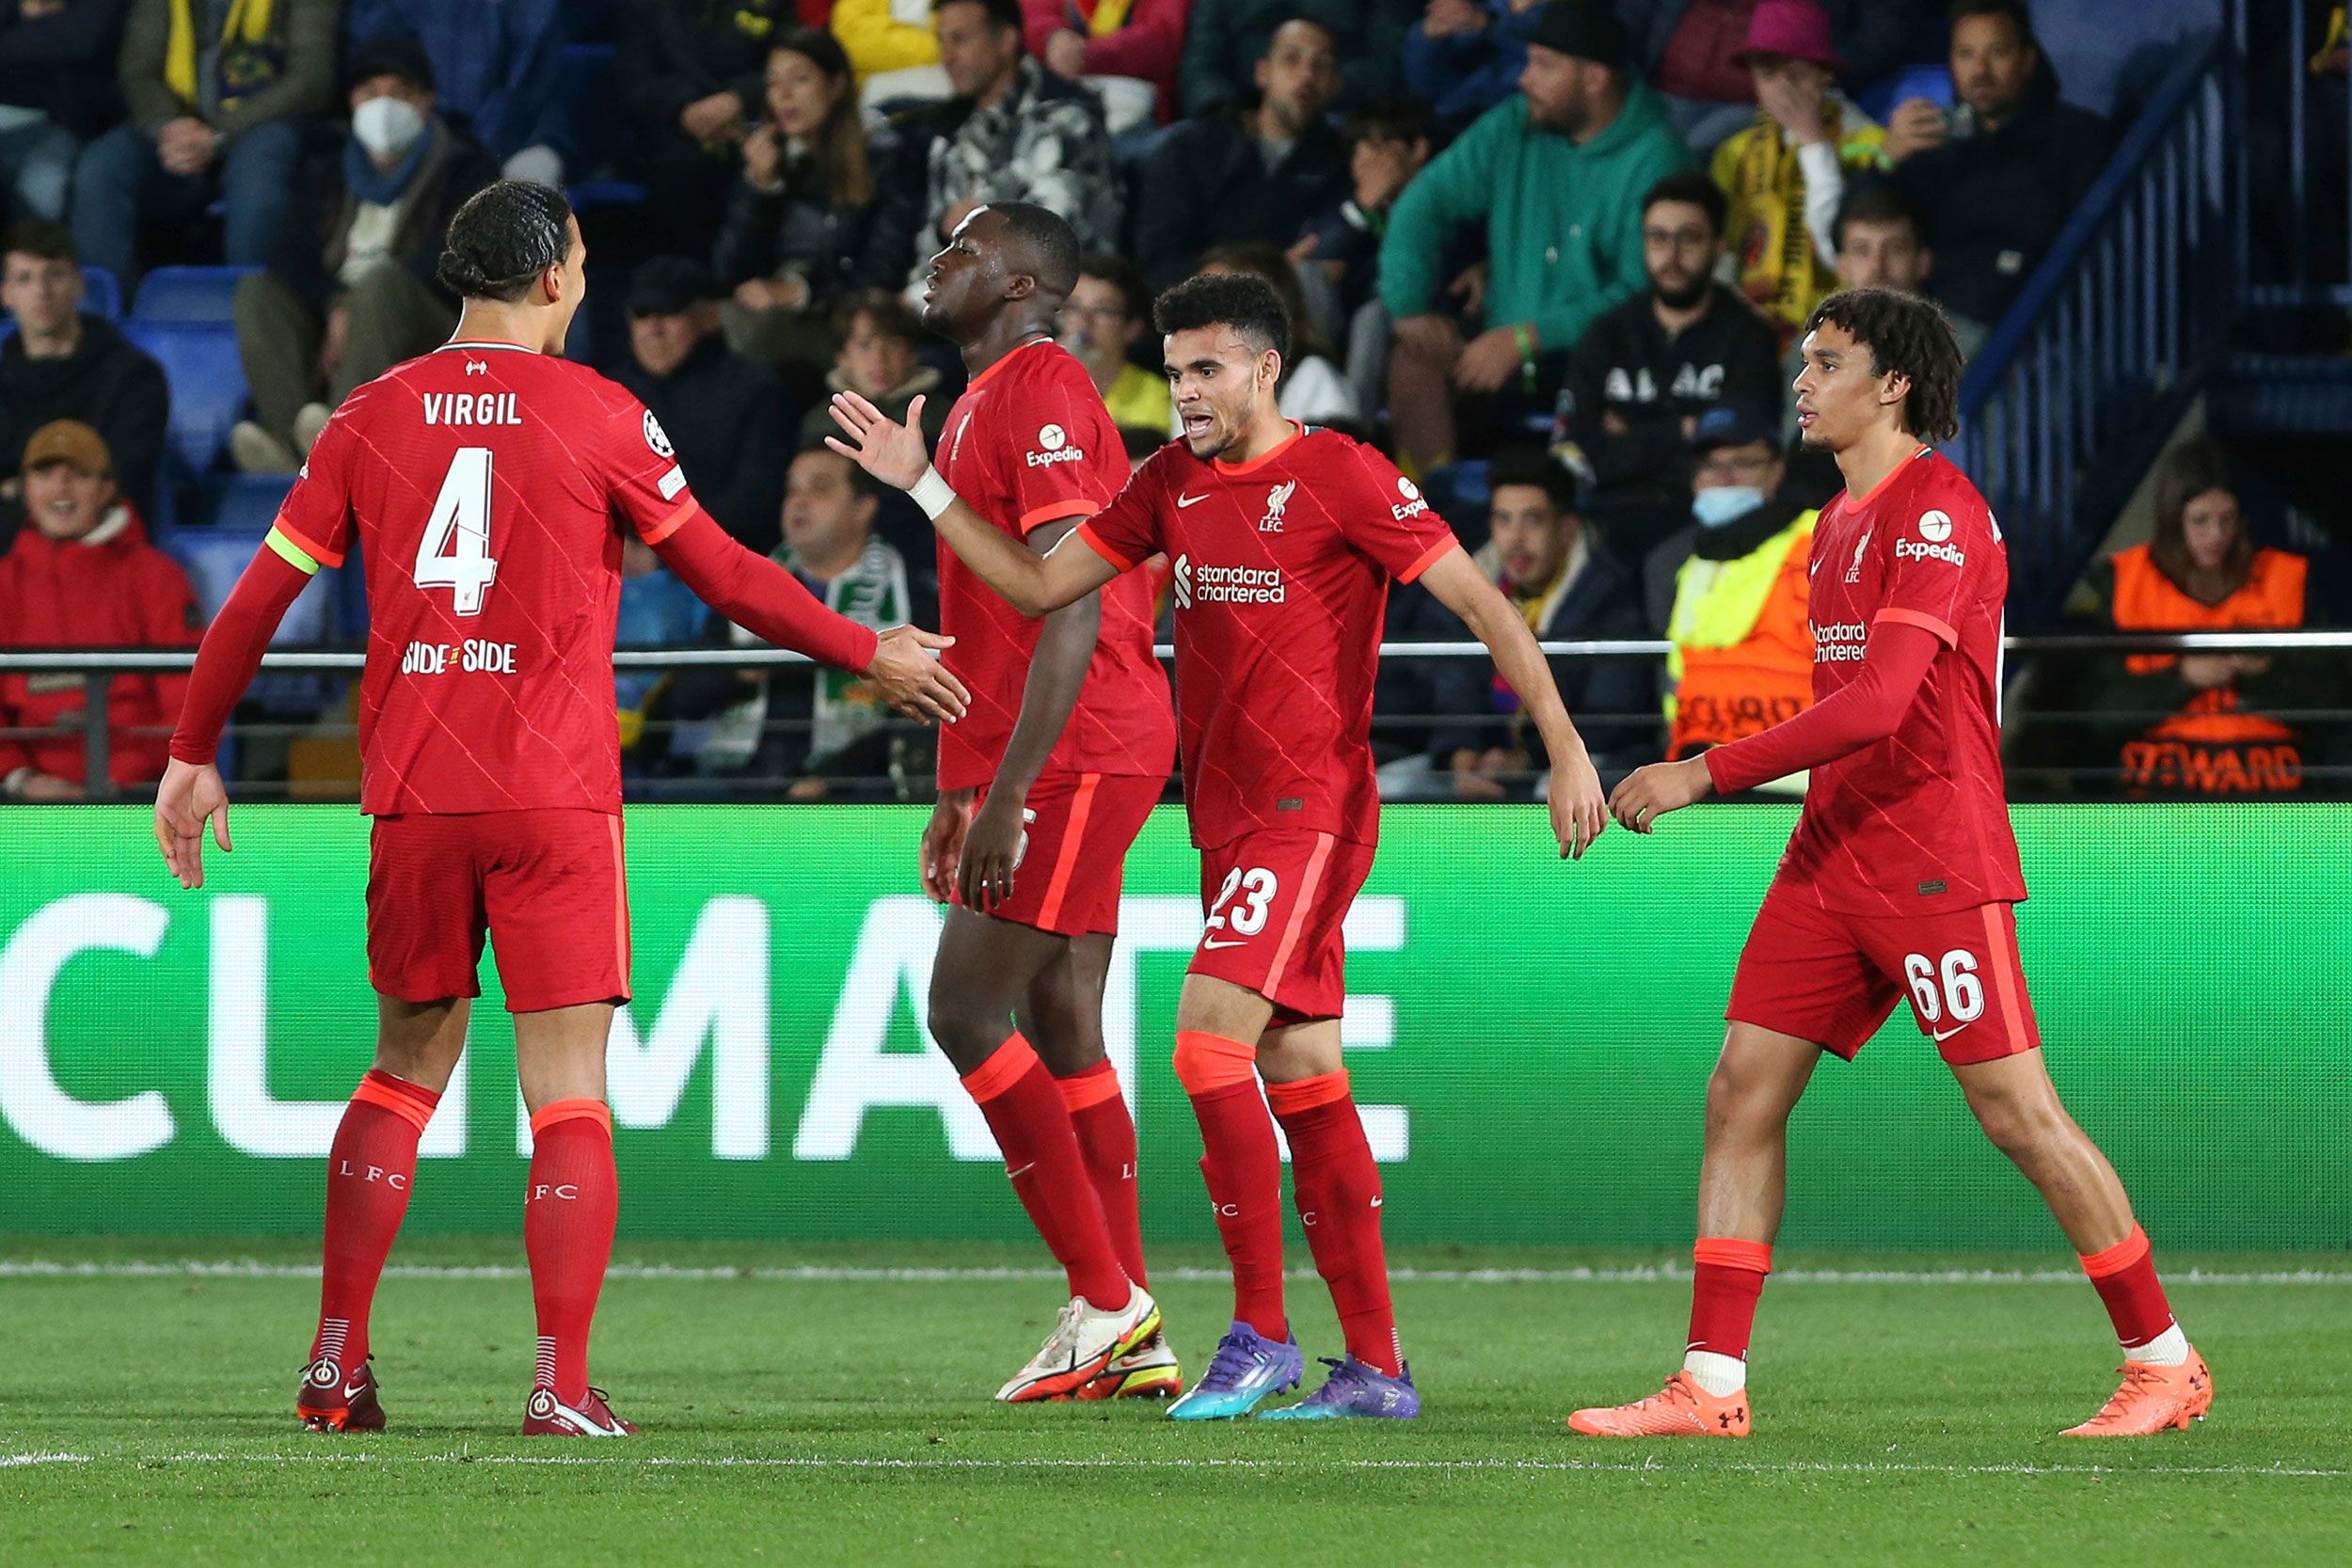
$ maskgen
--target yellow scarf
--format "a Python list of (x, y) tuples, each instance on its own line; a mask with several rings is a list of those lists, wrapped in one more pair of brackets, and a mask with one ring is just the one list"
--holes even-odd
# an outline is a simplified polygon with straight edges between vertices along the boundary
[(1099, 38), (1116, 31), (1124, 24), (1131, 6), (1131, 0), (1095, 0), (1089, 11), (1085, 0), (1077, 0), (1078, 9), (1087, 17), (1089, 36)]
[[(199, 103), (197, 73), (198, 52), (192, 9), (193, 0), (171, 0), (165, 66), (166, 84), (185, 106)], [(230, 11), (223, 33), (223, 43), (232, 40), (258, 46), (269, 37), (273, 0), (236, 0)]]

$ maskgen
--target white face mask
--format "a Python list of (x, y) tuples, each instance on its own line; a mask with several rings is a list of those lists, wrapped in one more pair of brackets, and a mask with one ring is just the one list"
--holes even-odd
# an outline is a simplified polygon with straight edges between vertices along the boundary
[(1701, 526), (1710, 528), (1724, 526), (1745, 515), (1763, 504), (1765, 498), (1761, 488), (1754, 486), (1716, 486), (1696, 491), (1693, 498), (1692, 514)]
[(423, 113), (406, 100), (389, 95), (371, 99), (358, 105), (351, 114), (353, 134), (370, 155), (379, 158), (396, 157), (405, 152), (422, 133), (425, 122)]

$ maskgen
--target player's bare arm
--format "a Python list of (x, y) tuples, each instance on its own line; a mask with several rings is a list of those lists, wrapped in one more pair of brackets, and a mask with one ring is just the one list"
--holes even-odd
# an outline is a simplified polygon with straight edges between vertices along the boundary
[(970, 788), (939, 791), (932, 815), (926, 824), (919, 847), (919, 875), (923, 892), (936, 903), (948, 904), (974, 813), (977, 789)]
[(851, 390), (835, 393), (830, 410), (848, 438), (826, 436), (827, 446), (856, 462), (876, 480), (911, 494), (924, 509), (949, 547), (1024, 616), (1041, 617), (1090, 594), (1120, 574), (1117, 567), (1083, 545), (1067, 542), (1042, 557), (989, 525), (957, 497), (930, 465), (919, 422), (924, 398), (914, 399), (904, 424), (890, 420), (866, 399)]
[[(1100, 594), (1090, 594), (1046, 615), (1030, 662), (1018, 718), (985, 800), (971, 818), (962, 845), (956, 880), (961, 903), (985, 911), (1012, 894), (1025, 823), (1025, 801), (1076, 705), (1101, 633)], [(1025, 541), (1033, 551), (1050, 552), (1084, 520), (1075, 516), (1041, 525)]]
[(1558, 693), (1549, 667), (1526, 622), (1458, 545), (1432, 564), (1419, 579), (1486, 645), (1501, 673), (1518, 696), (1542, 737), (1551, 764), (1549, 809), (1563, 857), (1579, 859), (1607, 825), (1603, 793), (1589, 754)]

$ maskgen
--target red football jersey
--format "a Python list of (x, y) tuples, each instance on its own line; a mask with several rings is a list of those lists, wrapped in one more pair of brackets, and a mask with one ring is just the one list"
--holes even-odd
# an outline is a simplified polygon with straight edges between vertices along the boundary
[(369, 596), (371, 632), (358, 718), (363, 812), (450, 814), (558, 807), (621, 810), (619, 751), (612, 664), (623, 522), (654, 544), (691, 515), (695, 504), (660, 426), (631, 394), (587, 368), (505, 343), (452, 342), (354, 391), (324, 429), (277, 521), (279, 531), (324, 564), (340, 563), (357, 532)]
[(1145, 462), (1114, 503), (1078, 531), (1087, 544), (1123, 571), (1164, 550), (1173, 562), (1177, 666), (1176, 693), (1187, 805), (1195, 845), (1211, 849), (1257, 830), (1307, 830), (1367, 845), (1376, 842), (1378, 804), (1369, 737), (1375, 676), (1389, 581), (1409, 582), (1455, 545), (1454, 534), (1411, 484), (1376, 451), (1333, 431), (1303, 428), (1271, 451), (1245, 465), (1200, 461), (1174, 442)]
[(1931, 630), (1944, 644), (1896, 732), (1886, 739), (1812, 771), (1800, 822), (1780, 865), (1781, 878), (1826, 909), (1859, 914), (1920, 914), (2026, 896), (2009, 816), (1998, 744), (2004, 605), (2008, 582), (2005, 545), (1986, 502), (1963, 473), (1924, 446), (1864, 498), (1839, 495), (1823, 510), (1812, 538), (1809, 611), (1817, 641), (1812, 695), (1818, 705), (1855, 677), (1872, 625), (1893, 620)]
[[(1096, 514), (1125, 483), (1129, 465), (1120, 438), (1082, 362), (1049, 340), (1039, 340), (1011, 352), (975, 378), (947, 416), (937, 467), (951, 487), (981, 517), (1016, 539), (1054, 521)], [(1099, 641), (1079, 696), (1048, 763), (1051, 769), (1167, 778), (1175, 761), (1175, 733), (1167, 677), (1152, 655), (1152, 607), (1147, 583), (1123, 578), (1102, 589)], [(943, 631), (958, 640), (943, 660), (970, 689), (971, 702), (964, 718), (939, 730), (938, 784), (943, 790), (981, 786), (993, 780), (1013, 732), (1042, 623), (1021, 615), (942, 543), (938, 551)]]

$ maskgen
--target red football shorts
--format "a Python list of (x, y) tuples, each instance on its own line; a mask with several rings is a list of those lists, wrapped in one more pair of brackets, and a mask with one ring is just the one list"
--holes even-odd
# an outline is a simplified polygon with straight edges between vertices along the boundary
[(1207, 915), (1204, 932), (1188, 969), (1252, 990), (1275, 1004), (1273, 1026), (1340, 1017), (1345, 998), (1343, 921), (1374, 864), (1374, 847), (1307, 831), (1265, 831), (1201, 852), (1202, 897)]
[(518, 1013), (628, 998), (629, 938), (621, 818), (588, 809), (540, 809), (482, 814), (379, 816), (373, 819), (367, 889), (367, 940), (371, 984), (382, 993), (415, 1004), (480, 993), (478, 969), (486, 932), (492, 940), (508, 1011)]
[[(990, 916), (1065, 936), (1117, 933), (1125, 856), (1166, 787), (1165, 778), (1050, 771), (1040, 777), (1027, 795), (1026, 809), (1036, 816), (1025, 828), (1027, 842), (1016, 868), (1011, 896), (984, 910)], [(988, 794), (983, 787), (975, 808)]]
[(2002, 902), (1917, 916), (1860, 916), (1829, 911), (1774, 881), (1753, 926), (1734, 980), (1725, 1017), (1806, 1039), (1850, 1061), (1907, 997), (1921, 1032), (1934, 1039), (1942, 1058), (1955, 1066), (1998, 1059), (2041, 1045), (2018, 953), (2013, 906)]

